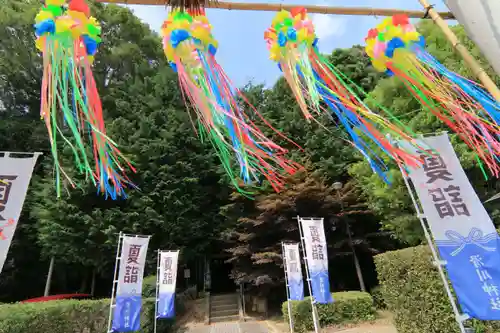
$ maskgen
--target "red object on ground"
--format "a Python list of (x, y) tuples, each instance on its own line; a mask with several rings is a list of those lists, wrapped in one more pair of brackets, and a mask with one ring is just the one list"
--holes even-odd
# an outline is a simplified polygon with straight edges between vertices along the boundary
[(70, 299), (82, 299), (93, 297), (89, 294), (60, 294), (58, 295), (54, 295), (43, 297), (34, 298), (22, 301), (20, 302), (22, 303), (43, 302), (55, 300)]

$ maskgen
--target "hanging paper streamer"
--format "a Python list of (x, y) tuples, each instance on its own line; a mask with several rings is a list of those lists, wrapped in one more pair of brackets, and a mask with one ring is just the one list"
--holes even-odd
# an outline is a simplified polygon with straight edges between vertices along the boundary
[(500, 154), (500, 143), (499, 139), (500, 129), (498, 122), (500, 118), (500, 104), (495, 100), (477, 84), (447, 69), (425, 50), (425, 39), (416, 30), (406, 15), (399, 15), (386, 19), (375, 28), (370, 30), (366, 39), (366, 52), (370, 57), (375, 68), (379, 71), (398, 77), (425, 108), (429, 110), (439, 119), (459, 135), (487, 166), (495, 176), (499, 176), (500, 168), (497, 162)]
[[(277, 133), (258, 113), (230, 81), (216, 60), (217, 43), (212, 34), (212, 28), (204, 13), (201, 9), (195, 13), (172, 11), (163, 25), (162, 31), (165, 54), (172, 68), (177, 72), (182, 92), (195, 112), (200, 136), (205, 137), (211, 142), (220, 158), (223, 166), (238, 190), (243, 191), (238, 185), (237, 176), (231, 170), (236, 161), (239, 166), (239, 177), (247, 184), (258, 181), (260, 176), (264, 176), (277, 192), (284, 186), (284, 178), (286, 174), (294, 174), (301, 166), (283, 157), (287, 151), (270, 140), (256, 127), (252, 120), (259, 118), (263, 121)], [(245, 108), (241, 107), (242, 101), (246, 103)], [(249, 114), (247, 110), (251, 110), (253, 114)]]
[(373, 170), (389, 183), (386, 173), (388, 169), (382, 158), (378, 155), (377, 150), (383, 151), (402, 167), (406, 165), (413, 167), (419, 166), (419, 158), (391, 144), (386, 135), (415, 143), (415, 141), (397, 126), (393, 124), (383, 117), (371, 111), (356, 94), (365, 94), (361, 88), (357, 87), (341, 72), (320, 54), (317, 46), (318, 42), (312, 21), (308, 16), (304, 8), (295, 8), (291, 12), (284, 10), (278, 12), (273, 20), (272, 25), (265, 33), (265, 39), (271, 55), (271, 59), (277, 62), (295, 97), (306, 119), (314, 119), (315, 115), (326, 114), (337, 119), (346, 131), (355, 146), (369, 162)]
[[(130, 169), (135, 170), (119, 151), (116, 145), (106, 134), (101, 103), (91, 69), (91, 65), (99, 44), (101, 28), (96, 19), (91, 17), (88, 5), (82, 0), (73, 0), (68, 3), (64, 0), (47, 0), (36, 17), (35, 33), (37, 37), (36, 46), (43, 54), (43, 77), (41, 93), (41, 115), (46, 124), (55, 165), (55, 178), (58, 197), (62, 178), (73, 187), (77, 186), (61, 165), (58, 146), (63, 145), (71, 148), (78, 171), (97, 186), (99, 191), (114, 199), (124, 195), (124, 184), (132, 185), (124, 172), (123, 161)], [(85, 142), (91, 143), (89, 148)], [(94, 156), (88, 154), (91, 150)]]

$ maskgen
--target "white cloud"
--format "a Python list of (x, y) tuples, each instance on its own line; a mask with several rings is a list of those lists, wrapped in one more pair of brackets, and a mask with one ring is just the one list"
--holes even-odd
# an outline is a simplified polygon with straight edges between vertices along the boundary
[[(315, 28), (316, 34), (319, 39), (319, 43), (320, 49), (323, 49), (325, 45), (330, 45), (329, 40), (333, 37), (338, 37), (343, 35), (346, 31), (347, 18), (336, 15), (316, 14), (311, 14), (311, 18), (313, 22)], [(330, 3), (324, 0), (317, 3), (317, 5), (332, 5), (330, 0)]]
[(345, 33), (346, 30), (345, 25), (345, 18), (337, 17), (332, 15), (318, 14), (312, 14), (312, 18), (318, 38), (323, 39), (329, 38), (335, 36), (339, 36)]

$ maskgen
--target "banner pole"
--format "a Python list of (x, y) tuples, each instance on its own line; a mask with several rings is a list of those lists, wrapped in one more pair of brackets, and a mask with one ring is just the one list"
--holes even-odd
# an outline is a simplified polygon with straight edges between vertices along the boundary
[(112, 332), (111, 326), (112, 328), (112, 321), (114, 302), (116, 287), (116, 286), (118, 282), (117, 278), (119, 265), (119, 261), (121, 260), (121, 245), (123, 238), (123, 234), (121, 231), (119, 234), (117, 249), (115, 261), (115, 267), (113, 281), (112, 288), (112, 292), (110, 301), (110, 305), (108, 323), (108, 333)]
[(441, 278), (452, 308), (461, 333), (466, 333), (463, 321), (469, 318), (469, 316), (465, 314), (460, 314), (454, 298), (446, 276), (442, 267), (446, 265), (446, 261), (441, 260), (436, 250), (431, 236), (427, 228), (427, 225), (425, 221), (425, 215), (421, 210), (419, 206), (416, 198), (410, 185), (409, 180), (401, 168), (400, 169), (404, 181), (409, 193), (424, 233), (426, 239), (434, 260), (434, 264), (438, 269)]
[(315, 333), (319, 333), (320, 327), (320, 326), (317, 319), (317, 315), (316, 306), (314, 298), (312, 291), (310, 275), (309, 272), (307, 256), (305, 248), (305, 240), (303, 234), (302, 227), (300, 222), (300, 218), (301, 217), (297, 216), (297, 220), (299, 225), (299, 229), (302, 247), (304, 261), (305, 263), (305, 267), (308, 286), (310, 294), (310, 296), (312, 311), (313, 322), (315, 330)]
[(289, 318), (290, 332), (292, 333), (294, 332), (292, 314), (292, 309), (290, 299), (289, 286), (288, 281), (287, 266), (288, 264), (286, 260), (286, 257), (284, 243), (283, 241), (281, 242), (282, 248), (282, 254), (284, 266), (285, 280), (287, 299), (288, 312)]
[(429, 15), (435, 23), (442, 31), (446, 37), (455, 49), (461, 56), (469, 68), (473, 73), (481, 82), (488, 91), (493, 97), (495, 99), (500, 102), (500, 90), (494, 82), (461, 42), (460, 42), (458, 38), (438, 12), (434, 10), (427, 0), (419, 0), (420, 4), (425, 8)]
[(161, 252), (163, 252), (159, 249), (157, 253), (157, 260), (156, 285), (155, 312), (154, 317), (155, 315), (154, 326), (154, 333), (158, 332), (157, 331), (158, 308), (158, 300), (159, 302), (158, 296), (159, 292), (160, 270), (160, 260)]

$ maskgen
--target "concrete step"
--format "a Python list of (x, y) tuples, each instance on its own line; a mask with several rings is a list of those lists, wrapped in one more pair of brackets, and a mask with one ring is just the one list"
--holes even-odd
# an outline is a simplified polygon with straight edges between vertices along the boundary
[(233, 321), (237, 321), (239, 320), (239, 316), (237, 315), (231, 315), (233, 316), (228, 316), (212, 317), (210, 318), (210, 322), (213, 323), (222, 322)]
[(211, 310), (211, 312), (210, 312), (212, 317), (221, 317), (228, 316), (239, 315), (239, 309), (235, 308), (237, 309), (218, 310), (217, 311)]
[(210, 309), (212, 311), (225, 310), (234, 309), (238, 309), (238, 303), (234, 303), (230, 304), (211, 304)]
[(237, 294), (223, 294), (221, 295), (211, 295), (211, 300), (217, 300), (215, 301), (222, 300), (233, 299), (237, 298)]

